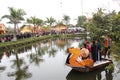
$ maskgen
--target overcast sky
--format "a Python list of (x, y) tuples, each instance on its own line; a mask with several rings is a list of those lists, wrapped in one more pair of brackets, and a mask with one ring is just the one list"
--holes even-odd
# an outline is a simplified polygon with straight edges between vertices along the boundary
[[(78, 17), (79, 16), (83, 14), (84, 15), (89, 16), (94, 12), (98, 9), (96, 8), (103, 8), (111, 11), (114, 10), (119, 11), (120, 9), (120, 7), (117, 0), (4, 0), (0, 0), (0, 17), (6, 14), (9, 14), (8, 7), (14, 7), (18, 9), (20, 8), (24, 10), (28, 14), (24, 17), (28, 17), (26, 18), (33, 16), (35, 16), (44, 20), (45, 19), (47, 18), (45, 17), (49, 17), (51, 16), (58, 20), (62, 19), (63, 14), (64, 15), (66, 15), (70, 16), (70, 17), (72, 21)], [(81, 6), (81, 1), (82, 1), (82, 5)]]

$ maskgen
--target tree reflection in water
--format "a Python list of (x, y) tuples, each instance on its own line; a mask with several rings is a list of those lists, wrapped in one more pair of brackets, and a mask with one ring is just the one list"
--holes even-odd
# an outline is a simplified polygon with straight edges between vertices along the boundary
[(55, 57), (56, 53), (57, 53), (57, 49), (56, 49), (54, 41), (50, 40), (49, 43), (48, 49), (49, 47), (48, 51), (49, 57)]
[[(57, 64), (63, 64), (62, 68), (65, 68), (64, 62), (61, 61), (61, 58), (65, 60), (66, 60), (66, 56), (69, 54), (66, 52), (67, 48), (77, 46), (79, 42), (81, 45), (83, 41), (82, 40), (78, 40), (78, 41), (73, 38), (71, 39), (58, 39), (43, 41), (45, 42), (40, 41), (40, 42), (30, 46), (22, 46), (18, 49), (18, 47), (16, 47), (17, 49), (8, 50), (10, 54), (6, 54), (9, 56), (13, 56), (8, 59), (13, 59), (15, 55), (15, 60), (13, 60), (7, 64), (6, 65), (5, 67), (0, 65), (0, 75), (2, 74), (3, 77), (2, 78), (3, 80), (11, 77), (12, 79), (15, 78), (17, 80), (23, 80), (27, 78), (34, 79), (32, 80), (36, 79), (36, 74), (38, 78), (40, 74), (43, 75), (44, 72), (45, 76), (40, 76), (41, 77), (46, 77), (46, 75), (51, 75), (53, 76), (50, 72), (50, 74), (45, 73), (46, 68), (47, 67), (47, 69), (51, 69), (51, 73), (54, 69), (55, 71), (55, 67), (52, 71), (51, 67), (48, 68), (46, 63), (48, 61), (52, 60), (54, 56), (54, 59), (58, 59), (58, 61), (60, 60), (61, 62)], [(85, 74), (83, 73), (78, 72), (71, 70), (73, 71), (70, 71), (66, 78), (66, 80), (116, 80), (118, 79), (113, 79), (113, 76), (116, 77), (116, 75), (119, 76), (119, 75), (117, 72), (116, 74), (109, 70), (104, 70), (92, 72), (86, 73)], [(117, 70), (114, 70), (118, 72), (120, 71), (120, 57), (119, 52), (120, 54), (120, 48), (118, 47), (113, 46), (111, 49), (112, 49), (112, 55), (114, 56), (114, 60), (113, 62), (115, 65), (115, 69), (118, 68)], [(60, 68), (58, 71), (58, 73), (60, 69), (60, 73), (64, 73), (62, 74), (57, 76), (59, 79), (59, 76), (66, 76), (66, 73), (68, 73), (68, 67), (66, 71), (66, 68), (63, 72)], [(36, 70), (30, 73), (31, 69), (29, 68), (35, 67), (37, 66)], [(58, 67), (55, 62), (49, 65), (57, 66)], [(5, 72), (9, 72), (7, 78), (5, 78), (6, 76)], [(10, 69), (11, 70), (6, 70), (9, 69), (9, 65), (8, 64), (12, 65)], [(22, 59), (18, 56), (24, 56), (24, 58)], [(59, 52), (60, 54), (62, 56), (59, 56)], [(44, 65), (40, 63), (45, 63)], [(57, 75), (54, 75), (55, 78), (56, 76)], [(29, 65), (25, 64), (28, 63)], [(42, 68), (43, 72), (41, 70)], [(37, 71), (40, 70), (40, 72)], [(1, 60), (1, 55), (0, 58)], [(40, 67), (38, 66), (41, 65)], [(27, 54), (27, 58), (26, 56)], [(44, 68), (45, 70), (43, 70)], [(11, 52), (12, 51), (14, 52)], [(19, 54), (21, 55), (18, 55)], [(48, 58), (49, 57), (51, 58)], [(46, 62), (45, 61), (46, 59)], [(38, 72), (35, 72), (36, 71)]]
[(44, 55), (47, 48), (45, 47), (41, 48), (40, 44), (36, 44), (35, 46), (34, 44), (35, 52), (34, 54), (31, 50), (31, 54), (27, 56), (29, 57), (27, 58), (31, 58), (29, 59), (30, 63), (34, 63), (35, 65), (39, 66), (42, 61), (43, 63), (44, 59), (41, 57)]
[(0, 53), (0, 63), (1, 61), (3, 55), (4, 54)]
[(28, 64), (27, 66), (23, 59), (19, 59), (17, 50), (12, 51), (14, 52), (16, 59), (11, 61), (14, 63), (12, 64), (14, 65), (10, 66), (16, 70), (13, 72), (9, 72), (8, 75), (10, 77), (14, 77), (15, 75), (15, 80), (21, 80), (32, 77), (32, 74), (28, 72)]
[[(5, 66), (1, 65), (0, 66), (0, 73), (4, 71), (6, 68)], [(0, 53), (0, 62), (1, 64), (1, 60), (3, 55), (4, 54)]]
[(50, 56), (55, 57), (55, 55), (57, 51), (56, 49), (52, 48), (51, 49), (49, 52), (49, 57), (52, 57)]
[(115, 71), (115, 75), (116, 74), (120, 73), (120, 44), (118, 43), (113, 43), (110, 49), (111, 49), (111, 55), (113, 59), (114, 68), (115, 67), (118, 69)]

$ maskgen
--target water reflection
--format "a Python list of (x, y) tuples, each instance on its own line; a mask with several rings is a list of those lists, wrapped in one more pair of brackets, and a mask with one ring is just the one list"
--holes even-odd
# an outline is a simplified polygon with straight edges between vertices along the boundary
[(38, 66), (39, 66), (42, 61), (43, 63), (44, 59), (42, 57), (45, 53), (45, 49), (44, 48), (40, 48), (39, 44), (38, 46), (34, 46), (35, 50), (34, 54), (31, 50), (31, 53), (28, 55), (27, 55), (29, 59), (30, 64), (31, 63), (33, 63)]
[[(5, 66), (1, 65), (0, 66), (0, 73), (1, 73), (7, 68)], [(0, 54), (0, 62), (1, 64), (1, 60), (3, 56), (3, 54)], [(7, 54), (7, 56), (8, 56), (8, 55)]]
[(50, 56), (55, 57), (55, 55), (57, 51), (56, 49), (52, 48), (51, 49), (49, 52), (49, 57), (52, 57)]
[(0, 57), (0, 63), (3, 55), (1, 52)]
[(110, 71), (108, 71), (104, 69), (99, 69), (99, 70), (86, 73), (82, 73), (74, 70), (71, 70), (66, 77), (67, 80), (113, 80), (112, 72)]
[(8, 72), (8, 76), (11, 77), (16, 76), (15, 79), (16, 80), (22, 80), (26, 78), (28, 78), (32, 76), (32, 74), (28, 72), (28, 64), (27, 66), (23, 59), (19, 59), (17, 50), (12, 51), (14, 52), (16, 59), (11, 61), (14, 63), (12, 64), (11, 68), (14, 68), (16, 70), (12, 72)]
[(56, 45), (60, 48), (63, 49), (67, 43), (67, 40), (65, 39), (59, 39), (55, 41)]
[[(40, 79), (38, 80), (72, 80), (74, 79), (79, 80), (77, 79), (86, 80), (113, 80), (112, 72), (103, 70), (89, 73), (89, 74), (87, 73), (84, 75), (81, 73), (73, 71), (69, 71), (72, 69), (65, 66), (65, 64), (66, 58), (68, 54), (66, 51), (68, 47), (78, 47), (84, 40), (85, 39), (81, 40), (79, 37), (74, 39), (73, 38), (65, 39), (64, 38), (60, 39), (52, 39), (41, 41), (38, 43), (32, 45), (28, 45), (20, 46), (14, 49), (8, 50), (2, 52), (3, 54), (0, 53), (0, 80), (36, 80)], [(69, 75), (66, 77), (67, 73)], [(6, 56), (7, 58), (4, 57)]]

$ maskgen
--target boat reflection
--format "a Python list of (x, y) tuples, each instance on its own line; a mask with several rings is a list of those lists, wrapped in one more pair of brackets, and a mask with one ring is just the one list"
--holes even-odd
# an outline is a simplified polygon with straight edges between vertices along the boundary
[[(113, 80), (112, 71), (108, 71), (104, 69), (100, 69), (96, 71), (88, 72), (84, 73), (73, 70), (70, 71), (66, 77), (66, 80)], [(103, 74), (104, 72), (105, 74), (103, 76)], [(103, 73), (102, 73), (102, 72), (103, 72)]]

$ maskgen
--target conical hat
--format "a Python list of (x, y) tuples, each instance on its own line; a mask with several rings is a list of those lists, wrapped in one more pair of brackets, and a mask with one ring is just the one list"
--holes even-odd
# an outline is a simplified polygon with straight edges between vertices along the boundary
[(89, 55), (89, 50), (85, 48), (82, 48), (81, 50), (83, 53), (82, 57), (83, 56), (84, 57), (88, 57)]

